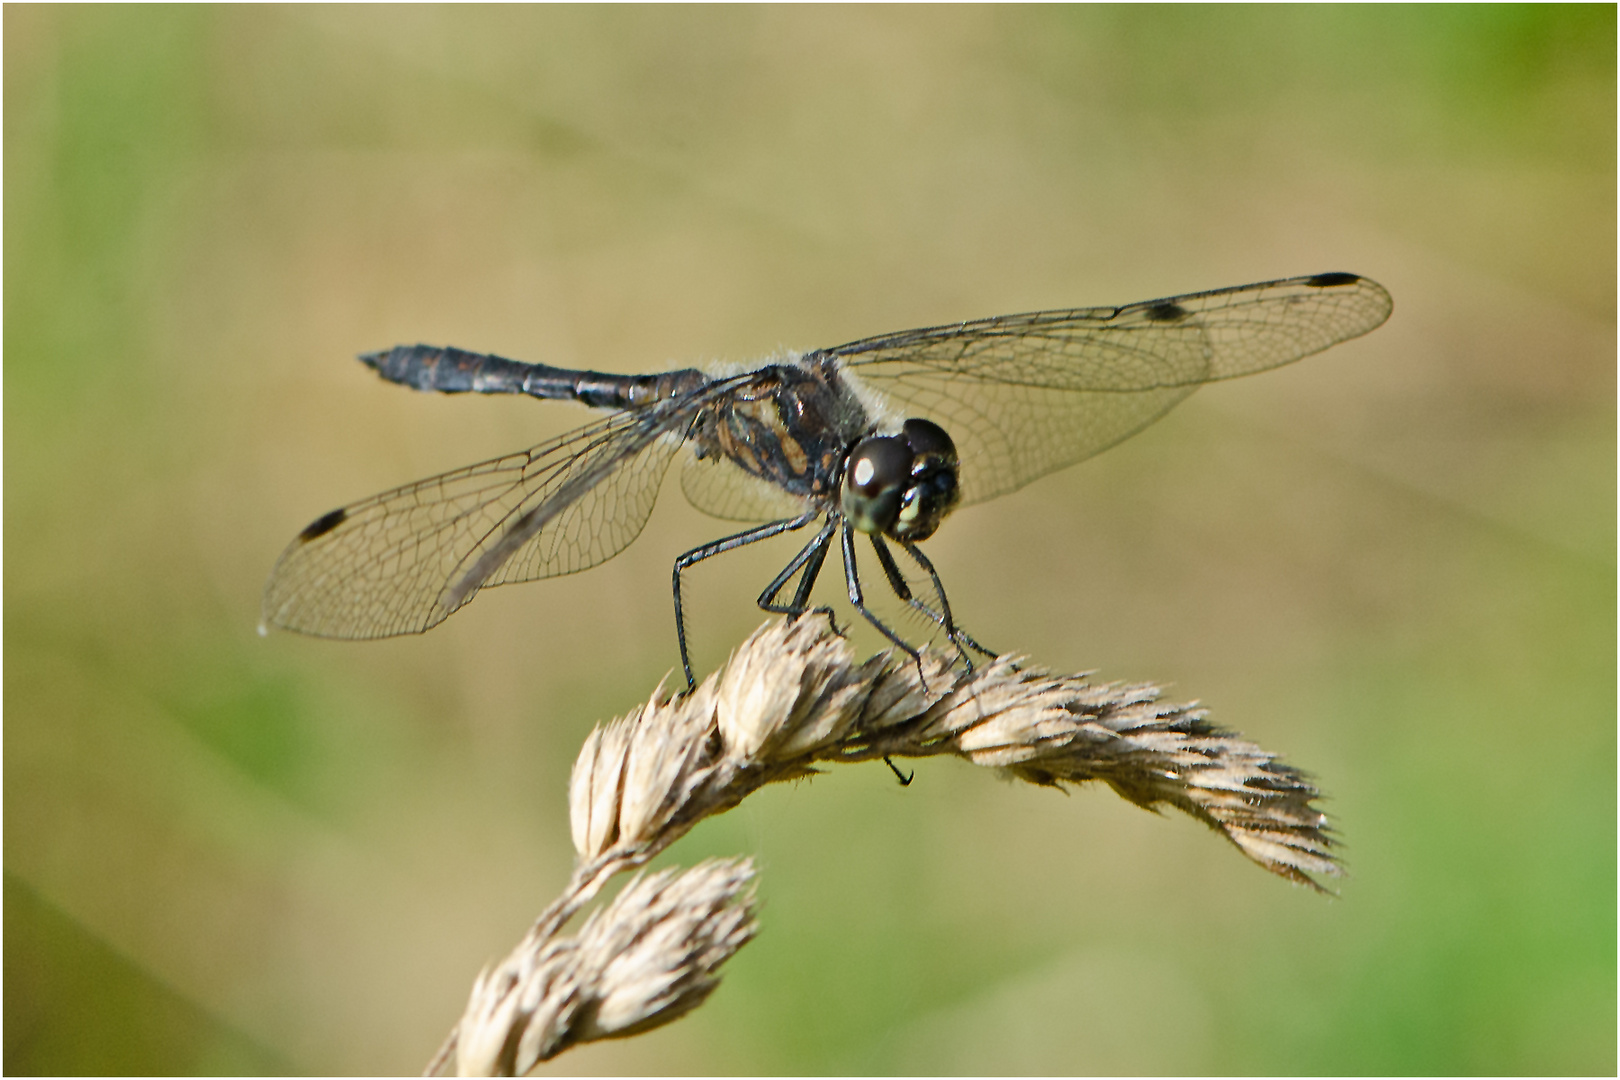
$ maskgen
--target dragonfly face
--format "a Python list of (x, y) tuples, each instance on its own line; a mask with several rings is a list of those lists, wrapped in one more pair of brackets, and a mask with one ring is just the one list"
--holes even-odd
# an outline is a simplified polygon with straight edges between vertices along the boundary
[[(407, 485), (322, 515), (287, 547), (272, 572), (263, 600), (265, 623), (317, 636), (370, 638), (425, 631), (489, 586), (577, 572), (614, 556), (640, 533), (675, 455), (688, 453), (681, 485), (695, 506), (720, 518), (763, 523), (683, 554), (675, 563), (674, 599), (683, 666), (692, 682), (681, 613), (680, 572), (711, 556), (813, 524), (825, 524), (758, 598), (765, 610), (801, 614), (832, 541), (839, 540), (851, 603), (899, 647), (917, 651), (867, 610), (855, 561), (854, 535), (866, 533), (889, 586), (959, 647), (979, 647), (954, 622), (938, 575), (918, 547), (957, 506), (985, 501), (1091, 456), (1138, 432), (1204, 384), (1279, 367), (1375, 329), (1389, 317), (1393, 301), (1379, 284), (1352, 273), (1326, 273), (1111, 307), (1034, 312), (881, 335), (722, 377), (688, 369), (638, 377), (562, 369), (450, 348), (405, 346), (361, 358), (388, 380), (438, 392), (520, 393), (611, 410), (607, 417), (527, 450)], [(928, 576), (932, 598), (914, 597), (884, 539), (894, 542)]]
[(913, 418), (905, 421), (898, 436), (868, 436), (852, 448), (843, 475), (842, 513), (857, 530), (870, 534), (882, 534), (901, 542), (919, 542), (932, 536), (942, 521), (960, 501), (959, 464), (954, 444), (945, 430), (929, 421)]

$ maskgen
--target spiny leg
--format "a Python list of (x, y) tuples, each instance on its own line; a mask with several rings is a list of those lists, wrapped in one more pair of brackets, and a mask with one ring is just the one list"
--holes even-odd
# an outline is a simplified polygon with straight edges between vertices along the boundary
[(942, 617), (924, 602), (916, 599), (894, 560), (881, 536), (877, 534), (870, 534), (871, 543), (892, 589), (898, 597), (924, 613), (934, 622), (943, 624)]
[(930, 577), (932, 587), (939, 600), (941, 609), (937, 611), (924, 601), (916, 598), (880, 535), (873, 534), (870, 539), (892, 589), (896, 595), (944, 629), (948, 638), (957, 650), (968, 672), (972, 673), (974, 666), (966, 647), (970, 647), (991, 658), (997, 655), (978, 643), (955, 623), (941, 582), (930, 561), (909, 541), (897, 541)]
[(854, 528), (846, 519), (842, 523), (841, 542), (848, 596), (853, 607), (894, 644), (914, 658), (920, 658), (920, 652), (892, 630), (867, 608), (858, 575), (854, 545)]
[[(890, 629), (865, 606), (856, 565), (852, 526), (845, 520), (842, 525), (841, 538), (847, 585), (851, 603), (863, 616), (896, 645), (909, 654), (917, 665), (919, 678), (926, 687), (926, 677), (921, 664), (921, 654)], [(909, 786), (916, 773), (906, 776), (886, 754), (883, 760), (895, 775), (901, 786)]]
[(933, 588), (939, 599), (944, 618), (943, 626), (961, 653), (970, 673), (973, 665), (962, 648), (963, 643), (990, 659), (994, 659), (998, 654), (982, 645), (954, 622), (942, 583), (933, 565), (913, 542), (899, 541), (901, 546), (929, 576)]
[[(825, 526), (789, 563), (765, 589), (756, 600), (759, 607), (770, 612), (798, 616), (808, 610), (809, 595), (818, 577), (830, 546), (830, 540), (837, 524), (830, 517)], [(778, 603), (777, 598), (784, 587), (802, 569), (803, 573), (791, 603), (785, 605)], [(830, 607), (817, 610), (826, 613), (835, 632), (839, 632)]]
[[(943, 628), (952, 644), (959, 652), (969, 673), (973, 670), (972, 662), (958, 637), (959, 632), (952, 619), (948, 603), (936, 575), (932, 577), (936, 595), (940, 598), (942, 611), (937, 611), (927, 603), (915, 597), (882, 537), (877, 534), (870, 534), (871, 542), (891, 588), (899, 598)], [(932, 568), (925, 563), (924, 567), (931, 572)]]
[(719, 554), (801, 528), (813, 521), (820, 514), (818, 510), (793, 518), (769, 523), (712, 542), (686, 552), (675, 560), (673, 575), (674, 605), (678, 639), (683, 668), (689, 691), (696, 687), (690, 663), (685, 631), (682, 603), (681, 574), (683, 570), (697, 563)]
[(865, 606), (863, 592), (858, 573), (854, 545), (854, 529), (846, 519), (842, 524), (841, 538), (847, 588), (851, 605), (888, 639), (914, 659), (918, 666), (919, 677), (926, 681), (921, 662), (921, 652), (892, 630)]

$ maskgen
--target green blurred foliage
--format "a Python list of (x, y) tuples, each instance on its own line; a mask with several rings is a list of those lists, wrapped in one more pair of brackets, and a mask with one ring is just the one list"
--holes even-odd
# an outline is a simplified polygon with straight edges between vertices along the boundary
[[(257, 591), (280, 546), (322, 510), (375, 490), (532, 443), (582, 420), (570, 408), (406, 395), (353, 364), (355, 352), (420, 339), (605, 370), (652, 370), (1011, 310), (1123, 301), (1297, 273), (1347, 268), (1390, 286), (1397, 313), (1376, 335), (1266, 378), (1208, 390), (1125, 447), (953, 521), (930, 543), (964, 621), (981, 638), (1057, 668), (1164, 681), (1322, 778), (1353, 872), (1335, 903), (1285, 887), (1190, 822), (1148, 816), (1101, 791), (1058, 797), (934, 763), (903, 793), (875, 766), (763, 793), (676, 845), (667, 862), (749, 852), (761, 859), (765, 925), (705, 1008), (662, 1032), (565, 1056), (561, 1072), (1614, 1073), (1615, 1067), (1615, 12), (1612, 6), (765, 8), (5, 8), (5, 1046), (6, 1072), (387, 1072), (419, 1068), (458, 1014), (477, 967), (505, 950), (567, 875), (567, 768), (588, 725), (629, 709), (676, 662), (666, 588), (670, 558), (719, 531), (668, 491), (645, 537), (612, 563), (573, 578), (499, 591), (423, 638), (361, 646), (256, 636)], [(777, 547), (704, 566), (692, 585), (698, 659), (709, 668), (759, 619), (750, 602), (786, 554)]]
[(8, 1067), (20, 1074), (51, 1072), (67, 1075), (134, 1074), (284, 1074), (292, 1071), (289, 1063), (231, 1031), (216, 1015), (164, 985), (138, 964), (121, 956), (7, 874), (5, 880), (5, 979), (14, 989), (6, 996), (6, 1055)]

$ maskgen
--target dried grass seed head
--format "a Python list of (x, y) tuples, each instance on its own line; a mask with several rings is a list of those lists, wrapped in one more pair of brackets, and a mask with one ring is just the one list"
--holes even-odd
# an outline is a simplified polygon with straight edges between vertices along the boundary
[(459, 1075), (521, 1075), (572, 1046), (591, 1041), (635, 1034), (674, 1020), (702, 1002), (719, 982), (718, 968), (757, 933), (751, 860), (711, 860), (684, 872), (668, 870), (634, 879), (610, 904), (592, 914), (576, 936), (525, 941), (511, 956), (479, 976), (457, 1031), (456, 1064)]

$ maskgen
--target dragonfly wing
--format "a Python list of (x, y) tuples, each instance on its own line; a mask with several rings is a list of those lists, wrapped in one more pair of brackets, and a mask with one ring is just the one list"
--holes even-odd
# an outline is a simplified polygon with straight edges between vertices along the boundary
[(577, 572), (609, 559), (635, 539), (648, 519), (665, 472), (684, 435), (685, 410), (666, 408), (619, 413), (524, 451), (413, 483), (336, 510), (313, 522), (281, 555), (266, 587), (263, 609), (267, 624), (317, 636), (357, 639), (421, 632), (439, 623), (483, 587)]
[(768, 521), (789, 518), (805, 513), (811, 506), (809, 501), (746, 471), (728, 458), (718, 455), (702, 457), (693, 452), (688, 457), (682, 469), (681, 482), (684, 493), (693, 506), (717, 518), (735, 521)]
[(1322, 274), (1112, 307), (1012, 315), (867, 339), (824, 351), (842, 362), (847, 373), (908, 411), (939, 422), (954, 438), (963, 461), (962, 486), (965, 503), (1008, 493), (1045, 474), (1092, 456), (1147, 426), (1204, 383), (1249, 374), (1289, 363), (1374, 329), (1389, 317), (1393, 301), (1379, 284), (1352, 274)]

